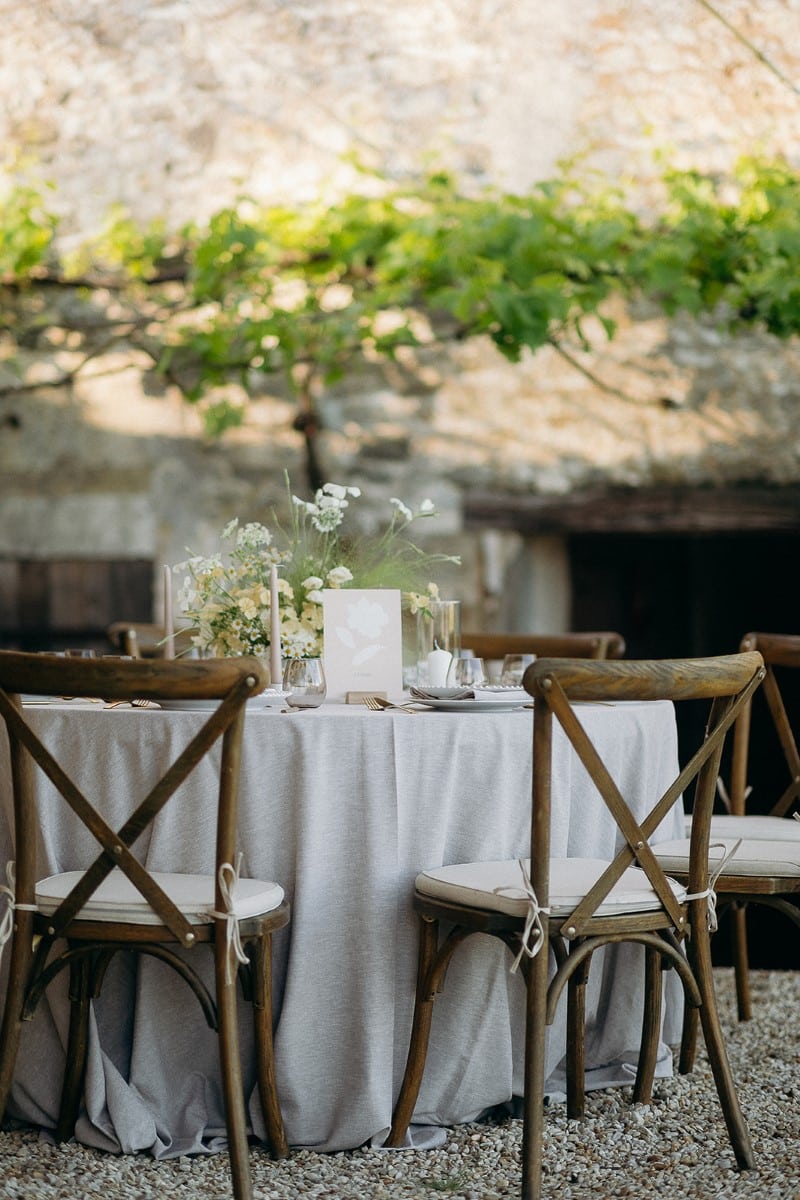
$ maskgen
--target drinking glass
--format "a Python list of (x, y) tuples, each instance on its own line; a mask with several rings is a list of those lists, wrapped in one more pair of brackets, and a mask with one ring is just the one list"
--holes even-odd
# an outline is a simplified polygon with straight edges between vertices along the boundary
[(291, 708), (315, 708), (321, 705), (326, 695), (326, 682), (322, 662), (318, 657), (310, 659), (293, 659), (288, 661), (284, 670), (283, 681), (283, 689), (287, 694), (285, 698), (287, 705)]
[(454, 658), (448, 674), (448, 686), (471, 687), (488, 682), (484, 660), (473, 656)]
[(522, 681), (525, 671), (529, 665), (535, 661), (536, 656), (532, 654), (509, 654), (504, 657), (500, 678), (500, 685), (517, 686), (522, 686)]
[(66, 649), (63, 654), (68, 657), (92, 658), (97, 657), (96, 653), (94, 649)]

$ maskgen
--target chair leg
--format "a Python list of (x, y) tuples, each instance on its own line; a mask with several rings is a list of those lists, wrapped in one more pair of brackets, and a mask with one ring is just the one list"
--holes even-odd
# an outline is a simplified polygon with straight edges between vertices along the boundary
[(271, 935), (267, 934), (256, 939), (249, 949), (253, 957), (253, 1013), (259, 1094), (273, 1159), (281, 1159), (287, 1157), (289, 1153), (279, 1101), (276, 1082), (272, 1020), (272, 1000)]
[(221, 1075), (233, 1189), (235, 1200), (252, 1200), (252, 1187), (238, 1034), (236, 980), (235, 971), (231, 983), (226, 980), (227, 947), (224, 937), (220, 936), (215, 944), (216, 994), (218, 1014), (218, 1034)]
[(642, 1034), (637, 1072), (633, 1095), (633, 1103), (650, 1104), (661, 1029), (662, 996), (663, 986), (661, 954), (648, 945), (645, 949), (645, 992)]
[(567, 1002), (567, 1060), (566, 1064), (567, 1086), (567, 1115), (569, 1119), (582, 1119), (585, 1114), (585, 1008), (586, 988), (588, 980), (590, 958), (587, 958), (576, 970), (569, 980)]
[(420, 1090), (428, 1047), (435, 994), (429, 987), (428, 978), (438, 945), (438, 922), (422, 918), (420, 922), (420, 936), (415, 1004), (409, 1048), (405, 1071), (400, 1091), (393, 1115), (390, 1131), (385, 1143), (386, 1147), (398, 1147), (403, 1145)]
[(83, 1092), (88, 1046), (88, 1033), (90, 1010), (89, 992), (90, 962), (87, 956), (83, 955), (70, 962), (69, 981), (70, 1018), (64, 1078), (62, 1088), (58, 1120), (55, 1135), (57, 1143), (67, 1142), (74, 1134)]
[(751, 1169), (755, 1163), (748, 1130), (742, 1113), (729, 1064), (719, 1019), (713, 982), (710, 941), (707, 931), (693, 924), (692, 939), (695, 974), (702, 999), (700, 1018), (709, 1059), (735, 1158), (740, 1169)]
[(752, 1012), (749, 976), (749, 968), (746, 923), (746, 904), (734, 903), (731, 908), (731, 932), (737, 1001), (738, 1017), (740, 1021), (751, 1020)]
[(522, 1150), (522, 1200), (541, 1200), (542, 1188), (542, 1148), (543, 1144), (547, 990), (548, 984), (548, 955), (543, 951), (532, 960), (526, 975), (526, 1010), (524, 1096)]
[(13, 1080), (22, 1026), (21, 1016), (32, 959), (32, 940), (29, 914), (16, 913), (18, 925), (12, 939), (7, 986), (2, 1024), (0, 1028), (0, 1121), (4, 1116), (9, 1094)]
[(679, 1074), (687, 1074), (693, 1071), (696, 1053), (699, 1018), (698, 1008), (686, 1002), (685, 1004), (678, 1067)]

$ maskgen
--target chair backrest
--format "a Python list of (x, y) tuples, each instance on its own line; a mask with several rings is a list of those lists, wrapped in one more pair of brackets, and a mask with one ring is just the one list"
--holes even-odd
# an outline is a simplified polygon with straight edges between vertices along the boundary
[[(531, 842), (531, 874), (540, 905), (547, 906), (549, 891), (551, 753), (554, 725), (560, 725), (614, 818), (621, 836), (621, 849), (562, 927), (562, 933), (570, 939), (585, 933), (593, 914), (628, 867), (639, 866), (646, 874), (672, 924), (679, 929), (684, 923), (678, 902), (650, 848), (649, 839), (688, 787), (694, 783), (694, 817), (692, 827), (689, 874), (689, 892), (703, 892), (707, 887), (710, 825), (717, 774), (725, 735), (764, 676), (761, 654), (749, 652), (726, 656), (676, 660), (591, 661), (576, 659), (538, 659), (525, 672), (524, 685), (534, 698), (533, 791)], [(602, 758), (585, 731), (572, 702), (658, 701), (712, 701), (704, 739), (663, 795), (655, 797), (646, 817), (637, 819), (614, 782)]]
[[(84, 659), (0, 651), (0, 715), (6, 724), (10, 746), (15, 826), (16, 902), (26, 906), (34, 903), (38, 830), (36, 768), (44, 772), (64, 800), (100, 845), (99, 853), (49, 920), (51, 938), (62, 936), (71, 921), (114, 867), (120, 868), (180, 942), (189, 947), (196, 939), (191, 926), (130, 849), (188, 776), (222, 738), (219, 766), (219, 799), (216, 853), (216, 909), (222, 911), (226, 903), (220, 887), (220, 869), (226, 862), (235, 866), (238, 783), (245, 702), (264, 688), (269, 674), (258, 659), (245, 657), (213, 660), (154, 660)], [(20, 698), (24, 695), (101, 698), (105, 700), (219, 700), (203, 724), (156, 784), (137, 802), (136, 780), (119, 780), (119, 790), (131, 795), (132, 810), (118, 831), (110, 827), (103, 813), (103, 797), (89, 798), (77, 788), (59, 762), (57, 752), (45, 746), (33, 727)], [(109, 713), (108, 739), (113, 738), (114, 719)]]
[[(165, 626), (155, 623), (116, 621), (107, 627), (106, 634), (111, 645), (123, 654), (138, 658), (153, 658), (164, 657), (166, 633)], [(185, 629), (178, 629), (174, 633), (175, 652), (179, 655), (191, 648), (191, 632)]]
[(506, 654), (535, 654), (541, 657), (561, 657), (602, 659), (623, 657), (625, 652), (625, 640), (620, 634), (612, 631), (590, 631), (554, 634), (478, 633), (466, 632), (462, 634), (462, 645), (474, 652), (477, 657), (492, 660), (502, 659)]
[[(786, 768), (786, 786), (774, 801), (769, 815), (786, 816), (800, 798), (800, 757), (786, 704), (786, 687), (792, 671), (800, 669), (800, 635), (749, 632), (742, 637), (739, 651), (757, 651), (763, 656), (766, 672), (762, 691), (766, 704), (766, 724), (774, 729), (775, 736), (767, 746), (770, 764), (778, 760), (773, 752), (779, 742)], [(736, 723), (733, 738), (729, 794), (729, 810), (736, 815), (745, 814), (750, 782), (748, 778), (753, 737), (752, 706), (748, 703)], [(775, 785), (774, 796), (782, 785), (779, 780)], [(795, 687), (800, 686), (800, 672), (796, 678)]]

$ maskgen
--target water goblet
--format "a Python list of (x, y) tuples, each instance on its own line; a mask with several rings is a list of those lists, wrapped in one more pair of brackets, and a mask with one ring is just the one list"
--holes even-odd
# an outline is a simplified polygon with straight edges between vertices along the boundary
[(485, 665), (483, 659), (472, 656), (466, 657), (453, 658), (448, 675), (448, 685), (462, 687), (473, 687), (487, 682), (487, 677)]
[(500, 684), (506, 686), (522, 686), (522, 681), (525, 671), (529, 665), (535, 661), (536, 656), (531, 653), (528, 654), (509, 654), (504, 657), (500, 677)]
[(287, 694), (285, 699), (288, 708), (316, 708), (322, 704), (326, 695), (326, 682), (322, 662), (318, 657), (310, 659), (292, 659), (287, 662), (283, 677), (283, 689)]

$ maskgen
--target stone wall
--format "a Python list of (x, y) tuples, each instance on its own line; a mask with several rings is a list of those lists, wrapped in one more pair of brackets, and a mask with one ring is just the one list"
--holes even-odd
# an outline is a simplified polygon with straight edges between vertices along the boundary
[(470, 177), (519, 190), (552, 173), (560, 159), (586, 150), (597, 167), (612, 173), (648, 174), (654, 146), (673, 146), (681, 162), (723, 168), (743, 148), (797, 155), (800, 127), (800, 42), (799, 0), (717, 0), (716, 9), (787, 77), (785, 84), (697, 0), (410, 0), (399, 6), (376, 0), (240, 0), (29, 0), (23, 5), (5, 7), (0, 35), (0, 142), (35, 154), (57, 187), (58, 202), (73, 231), (93, 231), (110, 202), (123, 202), (140, 216), (202, 217), (242, 189), (264, 200), (309, 195), (331, 176), (349, 177), (341, 156), (355, 149), (372, 164), (400, 177), (433, 155)]
[[(717, 0), (716, 9), (741, 37), (698, 0), (416, 0), (390, 7), (381, 0), (73, 0), (28, 2), (5, 10), (0, 31), (0, 135), (10, 170), (15, 156), (29, 157), (52, 183), (66, 246), (94, 233), (111, 203), (124, 203), (137, 218), (201, 219), (244, 191), (266, 201), (309, 197), (324, 183), (350, 185), (349, 152), (398, 179), (432, 161), (448, 164), (466, 180), (520, 190), (556, 171), (559, 160), (580, 153), (602, 171), (636, 177), (645, 204), (655, 147), (672, 146), (678, 164), (725, 169), (741, 151), (780, 152), (796, 163), (800, 141), (800, 0)], [(605, 389), (548, 350), (514, 369), (479, 344), (414, 360), (341, 385), (322, 398), (324, 463), (328, 476), (362, 484), (379, 512), (393, 494), (414, 503), (431, 494), (443, 512), (434, 546), (464, 554), (466, 567), (452, 584), (476, 615), (521, 548), (514, 536), (466, 536), (460, 518), (463, 490), (479, 485), (564, 492), (599, 478), (642, 484), (656, 476), (694, 483), (755, 477), (789, 482), (800, 473), (796, 409), (797, 350), (757, 336), (728, 343), (715, 330), (643, 313), (625, 315), (617, 341), (577, 360)], [(293, 410), (280, 394), (259, 396), (247, 427), (214, 444), (202, 439), (196, 415), (120, 347), (101, 356), (70, 390), (49, 387), (70, 350), (45, 342), (23, 353), (27, 391), (15, 391), (15, 375), (0, 366), (0, 556), (120, 555), (176, 562), (189, 546), (207, 551), (231, 514), (263, 519), (282, 497), (282, 470), (302, 476), (303, 442), (291, 426)]]

